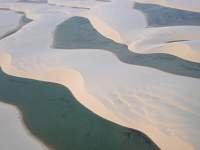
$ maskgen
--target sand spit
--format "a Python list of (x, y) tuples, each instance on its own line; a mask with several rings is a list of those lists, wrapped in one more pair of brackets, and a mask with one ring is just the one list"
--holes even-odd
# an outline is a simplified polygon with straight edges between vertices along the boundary
[[(53, 34), (57, 26), (64, 21), (74, 16), (87, 16), (89, 19), (94, 18), (107, 25), (106, 29), (106, 34), (111, 33), (110, 38), (116, 33), (122, 43), (132, 44), (138, 35), (146, 26), (146, 21), (144, 15), (140, 12), (134, 9), (133, 14), (125, 14), (133, 9), (130, 1), (122, 3), (118, 1), (111, 3), (107, 2), (101, 5), (95, 6), (99, 8), (97, 9), (85, 12), (67, 8), (63, 9), (56, 6), (51, 6), (43, 4), (29, 5), (21, 3), (4, 6), (16, 10), (24, 11), (33, 21), (18, 32), (11, 36), (0, 41), (0, 63), (3, 70), (7, 73), (16, 76), (59, 83), (68, 87), (77, 100), (86, 107), (102, 117), (127, 127), (136, 129), (145, 133), (162, 149), (166, 150), (171, 149), (200, 149), (199, 140), (198, 125), (200, 121), (200, 107), (198, 102), (200, 97), (198, 90), (200, 87), (200, 80), (198, 79), (171, 74), (146, 67), (131, 65), (122, 62), (111, 53), (100, 49), (78, 49), (68, 50), (54, 49), (50, 47), (53, 41)], [(123, 19), (125, 25), (121, 24), (117, 19), (110, 22), (108, 18), (113, 16), (118, 8), (123, 7), (123, 15), (119, 15), (118, 18)], [(105, 31), (103, 28), (99, 29), (95, 27), (102, 27), (93, 20), (92, 25), (99, 31)], [(197, 42), (191, 46), (198, 48), (198, 39)], [(135, 16), (136, 20), (131, 20), (130, 16)], [(130, 24), (126, 24), (128, 20), (130, 20)], [(169, 39), (169, 41), (173, 41), (177, 39)], [(138, 23), (133, 26), (134, 21)], [(180, 41), (183, 42), (185, 43), (189, 41)], [(100, 32), (103, 36), (104, 32)]]

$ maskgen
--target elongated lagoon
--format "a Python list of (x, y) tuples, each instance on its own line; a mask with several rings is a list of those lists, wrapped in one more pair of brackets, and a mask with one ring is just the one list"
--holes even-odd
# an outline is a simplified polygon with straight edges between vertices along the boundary
[(25, 125), (35, 137), (42, 141), (45, 144), (52, 149), (59, 150), (153, 150), (160, 149), (145, 135), (138, 131), (120, 126), (104, 119), (96, 115), (84, 107), (76, 100), (68, 89), (61, 85), (51, 83), (32, 80), (10, 76), (0, 71), (0, 102), (2, 102), (14, 105), (22, 112), (23, 118)]
[(129, 64), (149, 67), (158, 69), (159, 70), (179, 75), (200, 78), (200, 64), (198, 63), (188, 61), (177, 57), (172, 55), (162, 53), (148, 54), (141, 54), (135, 53), (129, 50), (127, 46), (119, 43), (117, 43), (112, 40), (105, 37), (96, 31), (93, 27), (88, 19), (81, 17), (73, 17), (58, 25), (56, 30), (53, 43), (53, 47), (59, 49), (64, 49), (68, 50), (73, 49), (73, 50), (80, 49), (94, 49), (105, 50), (111, 52), (117, 56), (119, 60), (125, 63)]

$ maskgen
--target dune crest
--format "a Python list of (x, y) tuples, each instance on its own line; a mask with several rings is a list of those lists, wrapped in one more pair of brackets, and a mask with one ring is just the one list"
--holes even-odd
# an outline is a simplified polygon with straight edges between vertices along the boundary
[[(198, 129), (198, 125), (200, 121), (200, 106), (198, 102), (200, 97), (198, 90), (200, 87), (200, 80), (197, 78), (193, 78), (175, 75), (147, 67), (127, 64), (119, 61), (114, 54), (102, 50), (97, 48), (89, 49), (58, 49), (51, 47), (51, 45), (56, 27), (64, 21), (74, 16), (81, 16), (88, 17), (91, 21), (94, 27), (102, 34), (118, 42), (128, 45), (133, 51), (136, 49), (140, 52), (140, 48), (146, 53), (166, 53), (175, 55), (191, 61), (199, 62), (199, 42), (198, 27), (189, 27), (194, 32), (188, 37), (181, 39), (179, 38), (189, 32), (182, 31), (186, 27), (181, 28), (175, 37), (169, 33), (163, 39), (159, 39), (159, 35), (167, 30), (163, 29), (158, 30), (150, 29), (145, 33), (147, 22), (144, 15), (139, 11), (133, 9), (133, 1), (119, 2), (121, 1), (95, 3), (95, 5), (89, 5), (91, 10), (83, 10), (79, 4), (73, 4), (73, 9), (71, 6), (61, 7), (62, 1), (59, 1), (60, 5), (55, 5), (28, 3), (8, 3), (0, 6), (2, 8), (6, 8), (23, 11), (33, 21), (25, 26), (20, 30), (7, 38), (0, 40), (0, 65), (6, 73), (17, 76), (45, 81), (54, 82), (61, 84), (69, 88), (80, 103), (104, 118), (125, 126), (139, 130), (148, 135), (160, 148), (165, 150), (172, 149), (198, 149), (200, 145)], [(179, 50), (175, 51), (169, 51), (168, 48), (173, 49), (179, 49), (186, 48), (186, 54)], [(156, 37), (145, 43), (153, 34)], [(118, 6), (123, 10), (117, 14)], [(169, 27), (170, 32), (176, 29)], [(175, 42), (178, 38), (179, 44)], [(162, 42), (168, 42), (166, 45)], [(199, 70), (199, 67), (193, 69)], [(108, 12), (111, 13), (106, 16)]]

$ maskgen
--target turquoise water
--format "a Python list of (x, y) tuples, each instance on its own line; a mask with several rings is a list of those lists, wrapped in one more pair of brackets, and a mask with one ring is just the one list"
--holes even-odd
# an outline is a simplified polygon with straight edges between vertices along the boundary
[(96, 115), (84, 107), (76, 100), (68, 89), (61, 85), (45, 82), (14, 77), (7, 75), (0, 71), (0, 102), (8, 103), (17, 106), (22, 113), (24, 122), (26, 126), (34, 136), (41, 140), (45, 144), (55, 150), (155, 150), (159, 149), (147, 136), (138, 131), (120, 126), (104, 119)]
[(167, 54), (141, 54), (135, 53), (130, 51), (126, 45), (120, 44), (113, 41), (105, 37), (96, 31), (91, 24), (88, 19), (81, 17), (73, 17), (63, 22), (57, 26), (54, 37), (53, 46), (54, 48), (63, 49), (74, 49), (72, 50), (79, 49), (99, 49), (108, 51), (114, 53), (118, 58), (120, 60), (125, 63), (142, 66), (145, 66), (161, 70), (167, 72), (179, 75), (192, 77), (196, 78), (200, 78), (200, 64), (192, 62)]

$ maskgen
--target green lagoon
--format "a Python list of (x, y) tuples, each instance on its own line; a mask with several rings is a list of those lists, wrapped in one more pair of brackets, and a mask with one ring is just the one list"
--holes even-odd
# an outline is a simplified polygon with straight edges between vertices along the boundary
[(129, 50), (127, 45), (121, 44), (103, 36), (92, 26), (90, 22), (87, 18), (79, 17), (73, 17), (58, 25), (56, 30), (54, 34), (54, 39), (52, 47), (62, 50), (91, 49), (96, 49), (108, 51), (116, 55), (120, 61), (129, 64), (154, 68), (162, 71), (174, 74), (196, 78), (200, 78), (200, 64), (182, 59), (172, 55), (162, 53), (144, 54), (135, 53)]
[(11, 104), (17, 106), (22, 113), (25, 126), (29, 129), (32, 134), (46, 145), (52, 149), (59, 150), (155, 150), (159, 149), (155, 143), (142, 133), (133, 129), (126, 128), (106, 120), (98, 116), (83, 106), (75, 99), (70, 91), (62, 85), (51, 83), (27, 79), (7, 75), (0, 70), (0, 102)]

